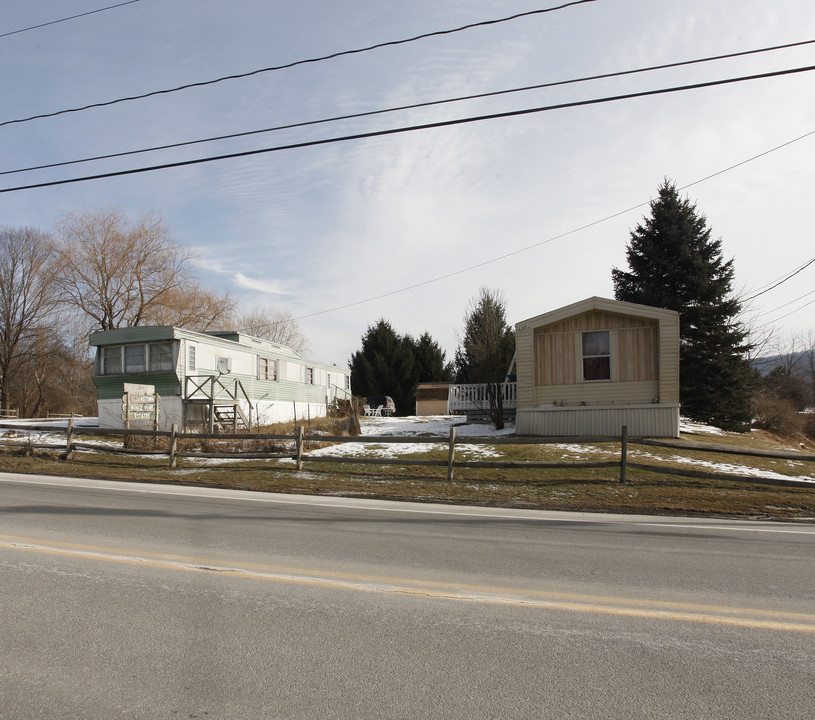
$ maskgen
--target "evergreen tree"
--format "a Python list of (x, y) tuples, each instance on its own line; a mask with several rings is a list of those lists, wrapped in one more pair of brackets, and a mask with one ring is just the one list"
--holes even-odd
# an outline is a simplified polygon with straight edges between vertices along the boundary
[(746, 331), (738, 319), (741, 308), (740, 301), (731, 294), (734, 271), (733, 259), (723, 260), (721, 240), (713, 240), (706, 219), (689, 200), (680, 198), (674, 183), (666, 180), (659, 188), (657, 199), (651, 202), (651, 215), (633, 230), (626, 254), (629, 273), (615, 268), (611, 272), (616, 297), (620, 300), (680, 311), (680, 396), (683, 414), (698, 421), (710, 423), (725, 429), (745, 430), (751, 418), (749, 403), (750, 386), (754, 376), (747, 358)]
[(357, 396), (368, 397), (375, 395), (388, 395), (393, 398), (398, 414), (412, 413), (411, 398), (415, 384), (415, 364), (411, 347), (406, 343), (404, 337), (398, 335), (388, 321), (380, 319), (377, 323), (369, 327), (362, 339), (362, 348), (352, 355), (350, 363), (352, 388)]
[(416, 365), (418, 382), (453, 382), (454, 372), (452, 363), (446, 361), (445, 353), (437, 342), (431, 337), (429, 333), (425, 332), (413, 343), (413, 348)]
[(349, 363), (353, 391), (356, 396), (367, 397), (378, 395), (388, 395), (393, 398), (398, 415), (411, 415), (415, 409), (416, 389), (418, 382), (451, 381), (453, 376), (452, 365), (445, 360), (445, 353), (426, 331), (416, 340), (409, 335), (398, 335), (388, 321), (381, 319), (369, 328), (363, 336), (361, 349), (353, 354)]
[(505, 381), (515, 350), (515, 336), (513, 330), (506, 321), (505, 301), (501, 292), (482, 287), (477, 297), (471, 300), (465, 314), (464, 322), (465, 326), (464, 335), (455, 356), (457, 383), (467, 383), (486, 384), (489, 407), (486, 409), (497, 430), (504, 427), (502, 385)]

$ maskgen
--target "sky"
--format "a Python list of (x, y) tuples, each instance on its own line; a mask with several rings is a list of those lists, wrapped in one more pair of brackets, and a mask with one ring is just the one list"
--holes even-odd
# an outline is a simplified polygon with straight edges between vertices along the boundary
[[(194, 272), (210, 288), (235, 294), (243, 310), (271, 307), (292, 313), (310, 342), (310, 359), (345, 366), (369, 326), (384, 317), (398, 333), (431, 333), (452, 360), (468, 303), (484, 287), (503, 292), (511, 325), (590, 296), (613, 297), (611, 268), (625, 268), (625, 247), (662, 181), (671, 179), (704, 215), (735, 267), (734, 291), (746, 299), (790, 275), (815, 257), (812, 229), (815, 141), (815, 70), (755, 80), (281, 150), (142, 173), (0, 193), (0, 226), (31, 226), (50, 232), (67, 213), (118, 207), (131, 220), (150, 212), (161, 216), (178, 242), (195, 250)], [(311, 125), (80, 164), (8, 174), (12, 170), (301, 123), (815, 40), (815, 4), (808, 0), (593, 0), (534, 15), (565, 0), (303, 0), (297, 3), (258, 0), (138, 0), (0, 0), (0, 178), (0, 190), (157, 165), (696, 84), (815, 65), (815, 44), (710, 62)], [(747, 303), (744, 322), (758, 334), (772, 329), (779, 340), (815, 332), (815, 263)], [(27, 118), (375, 46), (382, 47), (174, 92), (21, 122)], [(518, 14), (522, 17), (398, 44), (385, 44)]]

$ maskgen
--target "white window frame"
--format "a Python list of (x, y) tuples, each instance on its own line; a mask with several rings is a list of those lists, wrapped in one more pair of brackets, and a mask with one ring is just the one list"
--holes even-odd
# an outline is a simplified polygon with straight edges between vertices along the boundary
[(198, 347), (197, 343), (187, 342), (187, 353), (186, 372), (198, 372), (198, 355), (197, 351)]

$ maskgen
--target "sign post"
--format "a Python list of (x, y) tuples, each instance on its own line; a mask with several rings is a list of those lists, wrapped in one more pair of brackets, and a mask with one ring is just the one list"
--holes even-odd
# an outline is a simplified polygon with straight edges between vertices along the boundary
[(159, 398), (154, 385), (124, 383), (124, 393), (122, 399), (122, 419), (125, 423), (125, 428), (129, 430), (131, 422), (151, 422), (156, 430), (159, 418)]

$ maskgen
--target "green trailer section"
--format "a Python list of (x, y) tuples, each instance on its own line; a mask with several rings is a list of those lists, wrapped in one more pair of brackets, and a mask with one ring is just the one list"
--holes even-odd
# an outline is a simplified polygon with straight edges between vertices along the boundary
[(178, 328), (150, 326), (118, 329), (93, 333), (89, 343), (97, 348), (93, 375), (98, 394), (100, 422), (103, 426), (120, 425), (115, 408), (120, 407), (125, 383), (152, 385), (160, 398), (165, 426), (170, 422), (184, 426), (203, 423), (216, 424), (218, 413), (228, 415), (227, 406), (232, 406), (233, 413), (246, 415), (243, 425), (264, 424), (325, 414), (331, 405), (351, 399), (350, 370), (307, 360), (290, 348), (233, 331), (199, 333)]

